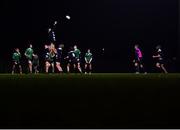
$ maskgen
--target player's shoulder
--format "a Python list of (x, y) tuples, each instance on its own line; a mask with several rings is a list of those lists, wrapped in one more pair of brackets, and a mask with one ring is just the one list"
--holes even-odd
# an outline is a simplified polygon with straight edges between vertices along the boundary
[(26, 52), (30, 51), (30, 48), (28, 48), (27, 47)]

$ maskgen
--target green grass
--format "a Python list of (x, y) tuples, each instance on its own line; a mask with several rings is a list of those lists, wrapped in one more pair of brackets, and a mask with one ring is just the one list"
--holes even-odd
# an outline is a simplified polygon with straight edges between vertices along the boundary
[(146, 75), (142, 74), (138, 75), (134, 74), (100, 74), (84, 75), (76, 74), (65, 74), (61, 75), (55, 74), (45, 74), (31, 75), (27, 74), (20, 75), (0, 74), (0, 101), (1, 105), (0, 114), (0, 124), (1, 128), (180, 128), (180, 111), (179, 113), (180, 108), (179, 104), (180, 98), (180, 74), (148, 74)]
[(108, 79), (113, 80), (120, 79), (118, 80), (127, 79), (125, 80), (138, 79), (136, 80), (141, 79), (157, 80), (164, 79), (169, 79), (173, 80), (180, 79), (180, 74), (176, 73), (170, 74), (142, 74), (124, 73), (105, 73), (97, 73), (95, 74), (90, 75), (80, 74), (36, 74), (38, 75), (30, 74), (21, 74), (23, 75), (15, 74), (14, 75), (8, 74), (0, 74), (0, 80), (9, 80), (11, 79), (16, 80), (21, 79), (26, 80), (30, 79), (39, 80), (45, 79), (43, 80), (50, 79), (58, 80), (61, 79), (78, 79), (83, 81), (85, 79), (93, 79), (97, 80), (102, 79)]

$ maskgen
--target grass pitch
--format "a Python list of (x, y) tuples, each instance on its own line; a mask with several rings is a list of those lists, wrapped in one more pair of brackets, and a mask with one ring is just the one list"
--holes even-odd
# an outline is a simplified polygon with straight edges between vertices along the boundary
[(62, 75), (54, 74), (22, 75), (0, 74), (0, 94), (1, 98), (0, 124), (1, 128), (180, 128), (180, 107), (179, 103), (180, 99), (180, 74), (146, 74), (148, 75), (140, 74), (139, 75), (133, 74), (94, 74), (90, 75), (72, 74), (64, 74)]

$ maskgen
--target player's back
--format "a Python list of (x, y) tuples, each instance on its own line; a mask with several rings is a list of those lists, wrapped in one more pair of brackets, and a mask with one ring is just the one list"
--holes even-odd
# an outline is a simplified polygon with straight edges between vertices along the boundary
[(62, 48), (58, 48), (57, 51), (57, 57), (58, 59), (62, 59), (63, 57), (63, 52)]
[(68, 54), (69, 59), (75, 59), (75, 55), (74, 51), (69, 51)]

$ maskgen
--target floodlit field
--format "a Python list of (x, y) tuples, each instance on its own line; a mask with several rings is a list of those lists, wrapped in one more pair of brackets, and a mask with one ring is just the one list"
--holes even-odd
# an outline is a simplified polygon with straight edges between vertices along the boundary
[(134, 74), (94, 74), (90, 75), (72, 74), (65, 74), (61, 75), (55, 74), (21, 75), (1, 74), (0, 77), (0, 99), (1, 106), (0, 117), (1, 121), (0, 124), (1, 128), (80, 128), (180, 128), (180, 84), (180, 74), (142, 74), (138, 75)]

